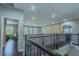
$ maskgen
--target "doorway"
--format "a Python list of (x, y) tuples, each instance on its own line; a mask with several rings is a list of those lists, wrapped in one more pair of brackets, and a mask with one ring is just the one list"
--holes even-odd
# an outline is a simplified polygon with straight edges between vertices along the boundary
[(72, 26), (68, 25), (64, 25), (63, 28), (63, 32), (66, 33), (72, 33)]
[(17, 42), (18, 44), (18, 25), (19, 21), (15, 19), (5, 18), (4, 19), (4, 31), (3, 44), (4, 42), (3, 51), (3, 56), (4, 54), (4, 49), (7, 42), (12, 36), (13, 40), (14, 38), (16, 42), (16, 48), (15, 48), (16, 50), (18, 46)]
[(66, 44), (70, 44), (70, 43), (72, 39), (71, 36), (72, 38), (72, 26), (66, 25), (63, 26), (63, 31), (65, 35), (65, 42)]

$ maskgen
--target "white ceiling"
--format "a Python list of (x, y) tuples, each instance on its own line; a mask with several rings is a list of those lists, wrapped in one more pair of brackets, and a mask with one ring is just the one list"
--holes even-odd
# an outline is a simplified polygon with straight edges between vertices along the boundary
[[(19, 9), (24, 10), (24, 22), (29, 25), (40, 25), (51, 24), (51, 23), (63, 21), (64, 19), (68, 19), (68, 20), (72, 19), (79, 18), (79, 4), (75, 3), (74, 4), (68, 3), (70, 4), (66, 3), (39, 3), (33, 4), (35, 3), (31, 4), (33, 3), (17, 3), (13, 5), (15, 6), (14, 7)], [(36, 9), (35, 10), (31, 10), (31, 8), (30, 10), (31, 6), (35, 6)], [(52, 18), (52, 14), (55, 14), (57, 16), (54, 18)], [(37, 20), (32, 20), (32, 17), (35, 17), (36, 19)]]

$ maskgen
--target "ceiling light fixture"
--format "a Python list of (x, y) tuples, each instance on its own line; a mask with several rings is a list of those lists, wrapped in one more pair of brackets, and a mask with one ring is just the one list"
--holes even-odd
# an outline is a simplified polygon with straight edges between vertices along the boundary
[(57, 16), (54, 14), (52, 14), (52, 18), (55, 18)]
[(67, 21), (67, 19), (64, 19), (64, 21)]
[(36, 8), (35, 6), (31, 6), (31, 8), (29, 8), (33, 11), (37, 9)]

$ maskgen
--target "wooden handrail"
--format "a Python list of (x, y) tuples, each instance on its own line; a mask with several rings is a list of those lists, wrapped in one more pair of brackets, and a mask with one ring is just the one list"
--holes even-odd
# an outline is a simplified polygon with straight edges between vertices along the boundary
[[(41, 37), (39, 38), (44, 37), (48, 37), (59, 36), (65, 36), (66, 34), (59, 33), (57, 34), (58, 33), (55, 33), (51, 34), (36, 34), (38, 35), (34, 34), (26, 35), (30, 38), (38, 38)], [(79, 34), (69, 34), (72, 35), (79, 35)]]
[(53, 51), (53, 52), (48, 49), (42, 45), (36, 43), (29, 39), (27, 40), (29, 41), (36, 46), (45, 52), (51, 56), (61, 56), (59, 54)]
[[(29, 36), (34, 35), (53, 35), (55, 34), (64, 35), (68, 33), (52, 33), (50, 34), (28, 34)], [(68, 34), (74, 35), (78, 35), (79, 33), (76, 33), (72, 34), (74, 33), (70, 33)]]

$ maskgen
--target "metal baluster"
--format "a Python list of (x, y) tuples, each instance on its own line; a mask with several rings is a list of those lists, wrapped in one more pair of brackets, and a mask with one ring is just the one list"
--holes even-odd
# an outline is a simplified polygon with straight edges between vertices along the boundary
[(35, 46), (33, 44), (33, 50), (34, 48), (33, 52), (34, 54), (33, 55), (35, 56)]
[(58, 43), (57, 32), (55, 36), (56, 36), (56, 49), (58, 49)]
[(56, 48), (55, 43), (55, 32), (54, 35), (54, 48)]
[(26, 42), (25, 45), (25, 57), (27, 55), (26, 51), (27, 53), (27, 41), (24, 42)]
[(44, 56), (46, 56), (46, 53), (44, 51)]
[[(42, 36), (42, 45), (44, 45), (44, 37)], [(43, 34), (42, 34), (43, 35)]]
[(33, 56), (33, 52), (34, 48), (33, 49), (33, 44), (31, 42), (31, 56)]
[(29, 41), (29, 51), (31, 57), (31, 43)]
[(57, 32), (56, 34), (56, 41), (57, 45), (56, 43), (56, 47), (58, 50), (58, 41)]
[(36, 50), (35, 46), (34, 45), (34, 57), (36, 54), (35, 55), (36, 52), (35, 53)]
[(38, 46), (37, 48), (37, 57), (38, 55)]
[(35, 56), (37, 56), (37, 47), (35, 45)]
[(41, 57), (41, 49), (39, 49), (39, 54)]
[(26, 52), (25, 52), (28, 57), (28, 53), (29, 47), (27, 42), (28, 42), (27, 40), (25, 44), (26, 44)]
[(25, 57), (27, 55), (26, 52), (27, 45), (26, 44), (26, 34), (25, 37)]
[(27, 47), (28, 49), (27, 44), (27, 36), (25, 34), (25, 56), (29, 55), (27, 53)]

